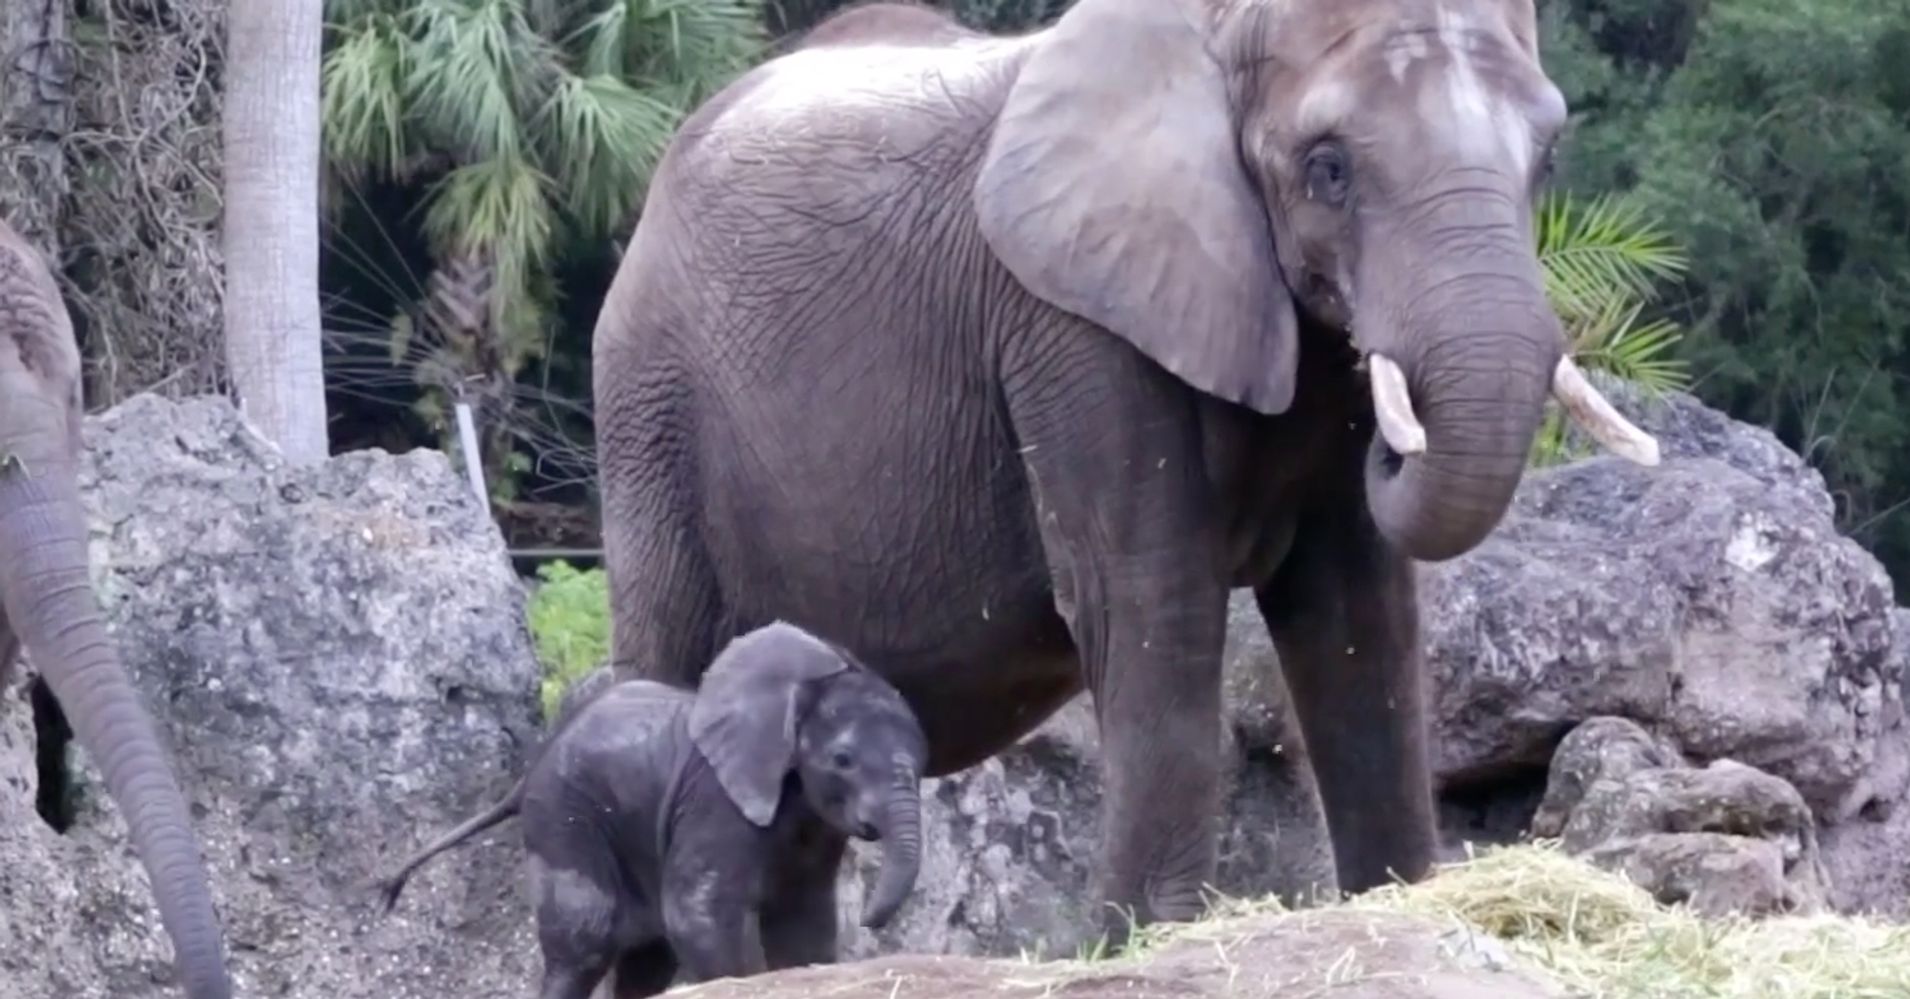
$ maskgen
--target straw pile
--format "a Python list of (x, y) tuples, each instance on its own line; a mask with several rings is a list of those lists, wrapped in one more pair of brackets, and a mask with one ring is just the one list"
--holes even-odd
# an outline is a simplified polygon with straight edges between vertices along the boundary
[[(1563, 854), (1549, 843), (1496, 849), (1449, 867), (1418, 885), (1379, 889), (1334, 908), (1428, 917), (1472, 928), (1503, 943), (1516, 958), (1579, 994), (1597, 999), (1903, 999), (1910, 996), (1910, 927), (1832, 915), (1768, 917), (1761, 919), (1704, 919), (1680, 907), (1664, 907), (1630, 881)], [(1280, 910), (1266, 902), (1228, 902), (1206, 923), (1163, 931), (1148, 949), (1186, 933), (1208, 934), (1230, 921), (1260, 919)]]
[(685, 999), (1291, 999), (1900, 999), (1910, 998), (1910, 927), (1833, 916), (1709, 919), (1660, 903), (1626, 879), (1565, 855), (1550, 843), (1493, 850), (1442, 870), (1418, 885), (1380, 889), (1346, 902), (1291, 911), (1274, 901), (1226, 900), (1201, 922), (1144, 928), (1123, 956), (1108, 960), (1085, 954), (1069, 960), (997, 960), (908, 954), (709, 983), (680, 990)]

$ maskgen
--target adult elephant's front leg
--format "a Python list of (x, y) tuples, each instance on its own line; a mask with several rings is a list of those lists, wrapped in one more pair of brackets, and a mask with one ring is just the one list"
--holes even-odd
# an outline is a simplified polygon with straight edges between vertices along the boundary
[(1199, 916), (1215, 864), (1219, 795), (1220, 662), (1224, 640), (1227, 587), (1218, 569), (1216, 517), (1212, 516), (1192, 401), (1185, 388), (1111, 338), (1084, 330), (1010, 386), (1009, 402), (1033, 497), (1058, 609), (1070, 628), (1099, 722), (1103, 757), (1103, 926), (1117, 947), (1132, 926)]
[(1273, 579), (1255, 593), (1274, 642), (1310, 754), (1336, 856), (1341, 890), (1354, 894), (1397, 879), (1418, 881), (1432, 866), (1436, 837), (1415, 581), (1412, 564), (1380, 538), (1357, 495), (1319, 509), (1300, 523), (1292, 550)]

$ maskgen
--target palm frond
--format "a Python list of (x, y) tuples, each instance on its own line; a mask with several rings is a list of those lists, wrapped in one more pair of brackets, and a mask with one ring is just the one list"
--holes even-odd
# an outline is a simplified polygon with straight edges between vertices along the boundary
[(506, 257), (539, 266), (546, 261), (552, 229), (548, 197), (551, 185), (549, 179), (525, 158), (500, 156), (457, 167), (447, 174), (430, 192), (430, 205), (424, 221), (425, 230), (442, 256), (488, 250), (501, 261)]
[(324, 0), (323, 13), (327, 29), (334, 31), (347, 31), (354, 22), (371, 17), (397, 15), (407, 4), (407, 0)]
[(405, 126), (404, 82), (408, 71), (410, 41), (395, 18), (381, 13), (364, 16), (325, 56), (322, 67), (321, 92), (321, 126), (327, 160), (337, 169), (350, 175), (366, 170), (383, 174), (393, 173), (405, 158), (408, 144)]
[[(1582, 204), (1563, 194), (1553, 194), (1542, 204), (1539, 219), (1539, 254), (1548, 296), (1565, 327), (1570, 352), (1581, 367), (1618, 376), (1652, 395), (1689, 387), (1688, 363), (1674, 355), (1683, 331), (1666, 318), (1641, 321), (1647, 304), (1655, 298), (1658, 282), (1682, 273), (1687, 261), (1682, 251), (1633, 204), (1605, 196)], [(1557, 406), (1550, 404), (1533, 445), (1531, 464), (1548, 466), (1580, 455), (1567, 444), (1572, 438)]]
[[(559, 297), (552, 267), (558, 224), (594, 241), (627, 225), (682, 114), (751, 65), (767, 47), (760, 0), (328, 0), (325, 123), (328, 154), (341, 172), (364, 171), (396, 176), (412, 163), (450, 164), (450, 171), (427, 190), (424, 227), (440, 272), (463, 258), (486, 269), (489, 281), (467, 298), (483, 298), (484, 311), (463, 336), (470, 357), (420, 348), (421, 333), (403, 313), (383, 335), (397, 369), (358, 378), (408, 376), (426, 386), (475, 375), (493, 392), (516, 381), (524, 365), (543, 351)], [(524, 460), (506, 445), (488, 465), (508, 493), (512, 462)], [(518, 405), (506, 391), (493, 399), (506, 410)], [(420, 407), (443, 403), (428, 391)], [(420, 408), (429, 420), (443, 415)]]
[(1586, 203), (1554, 192), (1541, 205), (1538, 221), (1538, 253), (1546, 278), (1547, 292), (1563, 318), (1595, 314), (1612, 298), (1651, 299), (1658, 281), (1683, 273), (1688, 263), (1683, 251), (1644, 216), (1641, 208), (1629, 200), (1602, 195)]
[(559, 184), (567, 206), (592, 237), (607, 235), (625, 221), (641, 195), (678, 118), (679, 110), (608, 75), (564, 76), (536, 120), (540, 148)]
[(625, 73), (647, 85), (678, 89), (686, 106), (702, 101), (750, 65), (766, 48), (768, 41), (764, 27), (761, 0), (621, 0), (626, 9), (623, 24)]
[(436, 146), (453, 151), (463, 160), (527, 155), (522, 124), (524, 108), (535, 107), (552, 82), (558, 63), (556, 48), (531, 30), (514, 0), (419, 0), (407, 13), (409, 30), (416, 42), (407, 83), (407, 99)]
[(577, 54), (582, 73), (587, 76), (607, 76), (623, 80), (629, 77), (628, 53), (629, 49), (625, 34), (629, 9), (624, 0), (616, 0), (603, 10), (592, 16), (562, 38), (564, 49)]
[(1667, 320), (1661, 319), (1642, 324), (1637, 322), (1643, 303), (1635, 302), (1621, 310), (1614, 310), (1599, 327), (1590, 329), (1573, 354), (1582, 367), (1616, 375), (1654, 394), (1685, 388), (1688, 384), (1688, 363), (1670, 355), (1683, 332)]

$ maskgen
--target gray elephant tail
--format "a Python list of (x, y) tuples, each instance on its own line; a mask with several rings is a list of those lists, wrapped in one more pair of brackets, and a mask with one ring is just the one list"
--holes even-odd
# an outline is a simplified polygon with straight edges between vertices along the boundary
[(472, 817), (412, 855), (393, 873), (372, 882), (369, 887), (376, 890), (383, 900), (382, 913), (389, 913), (394, 907), (410, 876), (425, 863), (438, 854), (454, 847), (517, 814), (521, 806), (525, 781), (520, 779), (508, 794), (483, 812)]

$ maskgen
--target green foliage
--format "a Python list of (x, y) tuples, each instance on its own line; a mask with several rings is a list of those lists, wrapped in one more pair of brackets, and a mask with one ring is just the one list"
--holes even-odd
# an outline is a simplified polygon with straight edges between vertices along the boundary
[(580, 570), (561, 560), (542, 564), (526, 612), (543, 672), (541, 696), (546, 719), (554, 716), (559, 701), (567, 687), (609, 659), (610, 623), (607, 577), (603, 569)]
[[(1821, 470), (1838, 502), (1840, 525), (1877, 554), (1901, 581), (1910, 568), (1910, 404), (1902, 385), (1910, 369), (1910, 148), (1910, 0), (1724, 0), (1666, 5), (1608, 0), (1571, 0), (1547, 5), (1546, 58), (1579, 115), (1564, 176), (1579, 191), (1624, 191), (1690, 253), (1682, 300), (1667, 303), (1690, 331), (1680, 346), (1702, 398), (1745, 420), (1768, 426)], [(1632, 24), (1649, 9), (1675, 6), (1697, 11), (1687, 45), (1657, 54), (1641, 30), (1610, 32), (1614, 9)]]
[[(511, 468), (527, 465), (511, 423), (519, 376), (544, 355), (558, 317), (552, 274), (564, 259), (598, 252), (604, 241), (627, 233), (673, 130), (688, 110), (753, 63), (766, 47), (760, 0), (330, 0), (320, 106), (330, 186), (356, 189), (368, 183), (398, 183), (414, 188), (436, 267), (430, 287), (412, 288), (403, 314), (360, 335), (406, 340), (392, 361), (428, 390), (416, 413), (443, 434), (451, 399), (478, 397), (488, 482), (508, 495)], [(359, 382), (380, 380), (378, 373), (357, 371)], [(352, 202), (333, 197), (334, 213)]]
[[(1035, 29), (1056, 20), (1072, 4), (1073, 0), (927, 0), (927, 5), (947, 11), (959, 21), (971, 27), (995, 32), (1012, 33)], [(860, 4), (864, 0), (767, 0), (769, 26), (780, 36), (804, 31), (842, 8)]]
[[(1587, 200), (1548, 194), (1537, 217), (1538, 249), (1548, 297), (1564, 325), (1569, 350), (1582, 368), (1617, 375), (1652, 393), (1688, 387), (1685, 361), (1670, 354), (1682, 335), (1676, 325), (1663, 317), (1641, 322), (1643, 312), (1656, 296), (1659, 282), (1683, 274), (1688, 262), (1680, 249), (1630, 201), (1604, 196)], [(1534, 445), (1533, 464), (1548, 465), (1576, 456), (1565, 447), (1565, 422), (1555, 403), (1549, 409)]]

